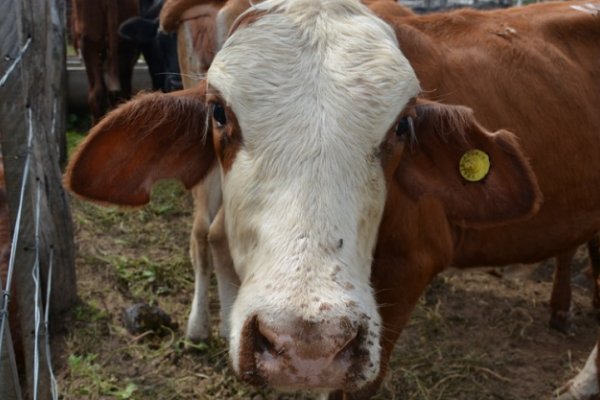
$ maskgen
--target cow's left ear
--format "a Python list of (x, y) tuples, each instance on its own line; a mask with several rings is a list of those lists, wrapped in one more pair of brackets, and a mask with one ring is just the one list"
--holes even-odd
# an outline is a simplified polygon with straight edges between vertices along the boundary
[(457, 225), (474, 228), (485, 228), (527, 219), (537, 212), (543, 199), (535, 176), (528, 161), (522, 153), (516, 137), (510, 132), (503, 130), (492, 133), (486, 130), (477, 122), (471, 109), (459, 106), (453, 106), (430, 102), (417, 102), (414, 123), (415, 139), (407, 145), (395, 173), (396, 181), (410, 197), (416, 200), (427, 195), (440, 199), (450, 220)]

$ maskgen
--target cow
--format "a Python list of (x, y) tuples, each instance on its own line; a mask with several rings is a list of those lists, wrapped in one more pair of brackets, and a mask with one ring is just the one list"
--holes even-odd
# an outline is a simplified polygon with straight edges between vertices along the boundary
[[(223, 225), (220, 182), (217, 169), (213, 169), (201, 183), (192, 189), (194, 201), (194, 218), (192, 231), (190, 237), (190, 258), (194, 269), (195, 281), (195, 290), (186, 331), (186, 337), (190, 342), (195, 343), (208, 339), (211, 334), (210, 314), (208, 304), (210, 278), (212, 266), (216, 273), (221, 309), (219, 334), (226, 339), (229, 333), (227, 311), (231, 308), (239, 282), (233, 270), (231, 258)], [(179, 55), (183, 69), (185, 88), (195, 87), (198, 77), (205, 75), (216, 51), (223, 43), (222, 35), (226, 33), (237, 17), (251, 5), (247, 0), (231, 0), (224, 4), (220, 2), (204, 4), (201, 0), (168, 0), (165, 9), (161, 13), (161, 30), (168, 32), (179, 32)], [(573, 252), (556, 256), (556, 273), (550, 302), (551, 306), (550, 327), (566, 333), (571, 332), (571, 296), (570, 277)], [(364, 0), (363, 3), (379, 16), (390, 17), (403, 17), (416, 15), (413, 11), (391, 0)], [(600, 271), (600, 261), (592, 262), (594, 281), (593, 305), (597, 313), (600, 308), (600, 295), (597, 282)], [(216, 32), (214, 20), (218, 19), (221, 32)]]
[(159, 25), (158, 18), (163, 5), (163, 0), (140, 0), (140, 14), (125, 21), (119, 26), (119, 35), (133, 43), (143, 55), (149, 70), (152, 81), (153, 90), (159, 90), (166, 92), (182, 89), (180, 71), (177, 56), (177, 40), (176, 35), (168, 35), (158, 30)]
[(93, 124), (97, 123), (105, 113), (107, 108), (114, 106), (123, 100), (130, 99), (132, 92), (132, 76), (134, 66), (140, 54), (131, 42), (122, 38), (118, 34), (119, 25), (127, 19), (138, 15), (139, 10), (137, 0), (72, 0), (72, 37), (74, 41), (73, 46), (80, 51), (85, 66), (89, 88), (88, 100)]
[(386, 372), (390, 354), (420, 295), (435, 276), (449, 266), (460, 268), (538, 261), (564, 253), (593, 239), (600, 228), (600, 115), (596, 110), (600, 100), (600, 20), (597, 16), (600, 4), (583, 1), (535, 4), (523, 8), (483, 12), (467, 10), (421, 16), (376, 16), (369, 8), (353, 0), (269, 0), (253, 6), (237, 19), (204, 78), (196, 87), (169, 94), (144, 94), (119, 107), (93, 128), (72, 159), (66, 172), (65, 185), (84, 199), (138, 207), (148, 202), (151, 186), (160, 179), (177, 178), (189, 189), (205, 178), (218, 164), (223, 198), (223, 223), (234, 270), (241, 283), (230, 313), (229, 353), (233, 370), (246, 382), (287, 390), (308, 389), (336, 398), (367, 399), (374, 395)]
[(199, 77), (206, 73), (219, 46), (217, 40), (217, 28), (216, 24), (217, 16), (222, 7), (226, 4), (226, 0), (216, 0), (209, 2), (201, 0), (167, 0), (160, 14), (160, 31), (172, 33), (176, 32), (178, 40), (178, 54), (180, 66), (184, 72), (182, 78), (185, 89), (197, 85)]

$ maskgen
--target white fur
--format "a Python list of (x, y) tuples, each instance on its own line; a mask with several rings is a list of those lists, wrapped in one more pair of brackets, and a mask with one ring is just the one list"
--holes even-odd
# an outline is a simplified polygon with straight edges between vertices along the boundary
[[(239, 371), (238, 355), (242, 325), (251, 316), (259, 314), (265, 323), (281, 324), (299, 317), (309, 321), (338, 316), (349, 316), (358, 321), (369, 315), (368, 329), (375, 339), (369, 351), (373, 367), (365, 372), (367, 382), (378, 373), (380, 320), (369, 279), (373, 251), (386, 195), (385, 181), (377, 153), (384, 136), (408, 101), (418, 93), (419, 85), (413, 70), (400, 51), (392, 30), (356, 0), (274, 0), (258, 4), (255, 8), (268, 12), (255, 22), (236, 31), (217, 55), (208, 73), (208, 82), (220, 92), (238, 119), (244, 140), (231, 169), (222, 179), (226, 230), (235, 267), (241, 281), (241, 287), (233, 308), (231, 320), (230, 352), (234, 368)], [(325, 315), (319, 307), (326, 303), (332, 307)]]
[[(210, 252), (212, 245), (209, 239), (209, 232), (221, 204), (220, 175), (216, 167), (203, 181), (201, 185), (197, 185), (192, 191), (194, 202), (194, 219), (190, 242), (190, 259), (194, 268), (195, 284), (194, 295), (187, 325), (186, 338), (194, 342), (206, 339), (211, 336), (211, 328), (209, 306), (209, 290), (212, 267), (211, 263), (214, 250)], [(228, 321), (221, 319), (221, 334), (227, 337)], [(217, 276), (224, 267), (216, 263), (215, 270)], [(223, 282), (223, 286), (228, 285)]]
[(583, 368), (576, 377), (571, 380), (564, 388), (559, 389), (558, 393), (557, 400), (585, 400), (590, 398), (594, 395), (600, 393), (598, 378), (598, 373), (596, 365), (596, 361), (598, 354), (598, 345), (596, 345), (587, 360)]

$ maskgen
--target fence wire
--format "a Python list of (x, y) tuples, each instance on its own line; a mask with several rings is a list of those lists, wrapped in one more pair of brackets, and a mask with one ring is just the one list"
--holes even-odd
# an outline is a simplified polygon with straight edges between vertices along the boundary
[(17, 249), (18, 245), (18, 240), (20, 232), (23, 207), (26, 186), (28, 181), (33, 137), (32, 111), (30, 107), (27, 108), (28, 132), (28, 140), (26, 152), (26, 156), (23, 170), (22, 179), (17, 212), (11, 245), (11, 250), (9, 260), (8, 270), (5, 287), (3, 291), (3, 307), (1, 312), (2, 318), (0, 322), (0, 354), (2, 354), (4, 342), (4, 334), (8, 317), (8, 305), (10, 298), (10, 292), (11, 288)]
[(18, 54), (13, 61), (13, 62), (9, 67), (5, 73), (0, 80), (0, 88), (3, 87), (8, 80), (9, 77), (15, 69), (20, 62), (23, 56), (28, 49), (32, 39), (29, 37), (25, 44), (23, 46), (20, 50)]
[[(42, 336), (39, 330), (43, 329), (43, 334), (45, 343), (46, 357), (46, 364), (50, 378), (51, 394), (54, 400), (58, 400), (58, 388), (54, 373), (50, 356), (49, 315), (49, 310), (52, 280), (53, 249), (50, 249), (50, 256), (47, 283), (46, 299), (43, 322), (42, 326), (42, 311), (40, 307), (42, 303), (42, 296), (40, 270), (40, 261), (41, 239), (40, 233), (42, 181), (37, 177), (36, 183), (35, 224), (35, 259), (32, 271), (32, 278), (35, 284), (34, 300), (35, 308), (34, 314), (35, 320), (34, 355), (34, 377), (33, 381), (34, 389), (33, 394), (34, 400), (38, 399), (39, 392), (40, 366), (39, 358), (40, 354), (40, 340)], [(53, 105), (52, 126), (51, 130), (54, 131), (54, 125), (56, 121), (56, 100)]]
[(36, 197), (35, 224), (35, 258), (32, 270), (32, 278), (35, 286), (34, 297), (35, 310), (34, 311), (35, 334), (34, 339), (34, 350), (33, 354), (34, 358), (33, 375), (33, 399), (38, 400), (39, 376), (39, 348), (40, 326), (41, 314), (39, 306), (41, 299), (41, 295), (40, 280), (41, 282), (39, 263), (39, 225), (40, 203), (40, 190), (39, 179), (37, 180)]
[[(58, 387), (51, 360), (49, 329), (49, 310), (52, 282), (52, 271), (54, 260), (54, 249), (50, 247), (48, 260), (49, 264), (47, 281), (45, 309), (43, 313), (41, 308), (42, 300), (42, 295), (40, 269), (41, 240), (40, 233), (42, 181), (38, 178), (36, 184), (34, 230), (35, 228), (35, 258), (31, 274), (35, 287), (33, 295), (35, 304), (34, 317), (35, 329), (33, 359), (33, 399), (37, 400), (38, 396), (40, 380), (40, 339), (44, 336), (44, 349), (46, 353), (46, 365), (50, 378), (50, 387), (53, 400), (58, 400)], [(10, 300), (10, 293), (14, 272), (18, 241), (21, 229), (25, 195), (29, 178), (33, 148), (34, 131), (33, 112), (31, 108), (27, 106), (28, 139), (19, 197), (19, 201), (11, 245), (6, 285), (2, 291), (3, 305), (0, 311), (0, 354), (2, 354), (4, 342), (4, 335), (8, 321), (8, 304)], [(56, 123), (56, 101), (53, 108), (52, 125)], [(56, 127), (52, 126), (53, 132)]]
[(51, 246), (49, 256), (49, 261), (47, 282), (46, 299), (44, 318), (45, 338), (46, 355), (47, 367), (50, 375), (52, 400), (58, 400), (58, 386), (51, 362), (51, 352), (49, 328), (49, 317), (50, 303), (52, 284), (52, 277), (54, 258), (54, 250)]
[[(52, 365), (50, 336), (49, 323), (50, 304), (52, 285), (52, 276), (54, 260), (54, 248), (50, 244), (49, 254), (48, 267), (45, 308), (44, 313), (44, 330), (45, 340), (46, 360), (48, 372), (50, 377), (51, 393), (53, 400), (58, 400), (58, 386)], [(53, 101), (51, 125), (51, 136), (52, 140), (56, 140), (55, 136), (57, 120), (57, 97), (55, 96)], [(42, 182), (38, 178), (38, 190), (41, 194)], [(40, 217), (36, 218), (36, 231), (40, 225)], [(60, 154), (60, 149), (57, 147), (57, 153)], [(39, 303), (36, 302), (36, 308)]]

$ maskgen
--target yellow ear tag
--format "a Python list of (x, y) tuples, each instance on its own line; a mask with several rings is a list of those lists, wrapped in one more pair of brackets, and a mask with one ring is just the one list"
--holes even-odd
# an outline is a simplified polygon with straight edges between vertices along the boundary
[(485, 178), (489, 171), (490, 165), (489, 156), (484, 152), (477, 149), (473, 149), (464, 153), (459, 162), (459, 170), (463, 178), (468, 181), (473, 182), (480, 181)]

